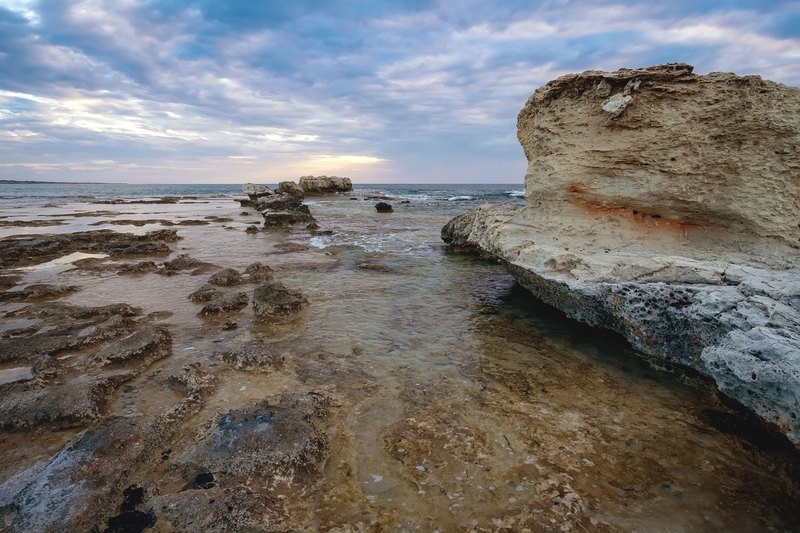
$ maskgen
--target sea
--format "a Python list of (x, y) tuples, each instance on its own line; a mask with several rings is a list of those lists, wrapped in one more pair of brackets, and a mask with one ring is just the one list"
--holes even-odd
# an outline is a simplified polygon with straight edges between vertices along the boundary
[[(181, 254), (238, 271), (255, 261), (271, 266), (281, 283), (304, 292), (310, 305), (291, 323), (258, 323), (249, 307), (230, 317), (237, 327), (222, 327), (222, 320), (203, 318), (187, 296), (207, 282), (207, 274), (120, 276), (109, 270), (80, 268), (81, 253), (16, 270), (25, 283), (59, 283), (80, 287), (62, 301), (91, 307), (124, 301), (141, 309), (173, 334), (172, 354), (129, 383), (109, 408), (110, 416), (159, 415), (176, 400), (162, 378), (195, 363), (218, 375), (218, 388), (172, 446), (175, 454), (191, 443), (197, 430), (226, 412), (294, 392), (312, 392), (332, 399), (326, 429), (331, 449), (321, 479), (314, 487), (280, 495), (296, 509), (300, 529), (350, 531), (787, 531), (800, 529), (800, 508), (795, 457), (764, 439), (699, 376), (645, 359), (619, 337), (569, 320), (558, 311), (536, 300), (492, 258), (450, 252), (440, 238), (441, 227), (451, 218), (485, 203), (525, 204), (522, 184), (441, 185), (357, 184), (351, 192), (305, 199), (320, 229), (262, 230), (259, 213), (238, 203), (245, 197), (239, 184), (210, 185), (0, 184), (0, 239), (22, 234), (66, 233), (100, 229), (136, 233), (171, 227), (180, 237), (167, 261)], [(221, 349), (258, 339), (285, 358), (283, 369), (255, 374), (226, 367), (218, 356)], [(35, 453), (19, 449), (33, 444), (13, 439), (14, 453), (0, 460), (0, 484), (37, 459), (57, 452), (72, 435), (40, 433)], [(0, 303), (0, 333), (28, 326), (6, 315), (24, 303)], [(136, 479), (162, 486), (158, 472), (140, 464)], [(378, 200), (392, 204), (392, 213), (376, 213)], [(169, 196), (172, 203), (148, 203)]]

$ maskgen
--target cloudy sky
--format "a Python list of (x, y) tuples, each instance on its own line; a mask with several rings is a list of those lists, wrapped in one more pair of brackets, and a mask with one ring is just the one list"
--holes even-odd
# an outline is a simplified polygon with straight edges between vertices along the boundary
[(800, 1), (756, 0), (493, 0), (251, 0), (0, 0), (0, 179), (214, 183), (256, 181), (268, 183), (309, 174), (349, 175), (355, 182), (521, 183), (526, 161), (515, 137), (516, 115), (529, 95), (540, 85), (560, 75), (590, 69), (610, 70), (679, 61), (694, 64), (696, 72), (733, 71), (800, 86)]

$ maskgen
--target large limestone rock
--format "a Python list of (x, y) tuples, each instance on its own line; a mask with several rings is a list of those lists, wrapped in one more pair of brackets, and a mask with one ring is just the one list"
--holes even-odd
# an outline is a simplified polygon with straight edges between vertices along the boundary
[(698, 77), (689, 65), (677, 64), (608, 73), (593, 71), (562, 77), (536, 90), (518, 117), (518, 136), (528, 159), (525, 208), (484, 206), (453, 220), (443, 229), (442, 237), (453, 245), (475, 248), (504, 260), (516, 278), (536, 296), (581, 321), (619, 332), (645, 354), (692, 367), (716, 381), (719, 389), (780, 428), (797, 445), (800, 440), (800, 267), (800, 90), (755, 78), (716, 73)]
[(299, 181), (299, 185), (306, 194), (316, 194), (327, 193), (344, 192), (352, 190), (352, 183), (350, 178), (334, 176), (302, 176)]

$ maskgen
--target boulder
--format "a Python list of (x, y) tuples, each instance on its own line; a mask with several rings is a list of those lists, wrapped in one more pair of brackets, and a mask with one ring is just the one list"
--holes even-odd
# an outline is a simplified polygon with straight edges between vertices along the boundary
[(291, 315), (297, 313), (308, 304), (308, 300), (300, 291), (286, 288), (281, 282), (268, 282), (255, 289), (253, 297), (253, 306), (256, 317), (262, 319), (272, 317), (278, 317)]
[(248, 183), (244, 183), (242, 187), (244, 194), (248, 195), (248, 196), (251, 201), (255, 201), (262, 197), (268, 196), (273, 194), (273, 191), (264, 185), (258, 184)]
[(279, 183), (276, 192), (279, 194), (285, 194), (291, 196), (298, 197), (301, 201), (304, 197), (304, 192), (303, 188), (296, 183), (292, 181), (284, 181)]
[(564, 76), (537, 89), (518, 116), (518, 136), (528, 160), (525, 207), (484, 206), (452, 220), (442, 231), (442, 238), (454, 247), (475, 249), (504, 261), (519, 282), (540, 299), (580, 321), (619, 332), (646, 355), (693, 368), (714, 380), (721, 391), (782, 430), (796, 445), (800, 443), (800, 273), (800, 196), (796, 170), (800, 165), (800, 90), (753, 77), (724, 73), (695, 76), (690, 65), (672, 64), (610, 73), (594, 71)]
[(384, 202), (378, 202), (375, 206), (376, 211), (380, 213), (388, 213), (393, 211), (391, 204)]
[(302, 176), (299, 181), (299, 185), (306, 194), (318, 194), (344, 192), (352, 190), (352, 183), (350, 178), (334, 176)]

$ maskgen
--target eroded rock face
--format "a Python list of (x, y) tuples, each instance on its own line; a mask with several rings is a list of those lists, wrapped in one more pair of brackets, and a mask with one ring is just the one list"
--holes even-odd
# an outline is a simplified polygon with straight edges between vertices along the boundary
[(299, 181), (299, 185), (305, 193), (310, 194), (332, 193), (339, 192), (344, 192), (352, 190), (352, 183), (350, 178), (334, 176), (302, 176)]
[(545, 302), (586, 323), (620, 332), (643, 353), (693, 368), (714, 379), (719, 389), (777, 426), (797, 445), (800, 441), (800, 271), (800, 192), (796, 170), (800, 167), (800, 90), (751, 77), (728, 74), (693, 75), (691, 66), (681, 64), (605, 73), (592, 71), (560, 78), (536, 90), (519, 115), (518, 136), (528, 158), (525, 207), (482, 207), (452, 220), (442, 231), (442, 238), (456, 248), (475, 249), (503, 260), (520, 283)]
[(528, 204), (536, 207), (536, 216), (527, 218), (541, 230), (568, 235), (574, 245), (625, 247), (641, 247), (656, 252), (708, 259), (720, 252), (752, 258), (758, 252), (766, 264), (782, 264), (786, 259), (786, 246), (795, 250), (800, 239), (800, 197), (797, 181), (800, 140), (800, 90), (751, 76), (741, 77), (726, 72), (697, 76), (689, 65), (675, 64), (632, 70), (624, 69), (611, 73), (592, 71), (561, 77), (539, 88), (530, 98), (518, 116), (518, 137), (529, 162), (525, 180)]

